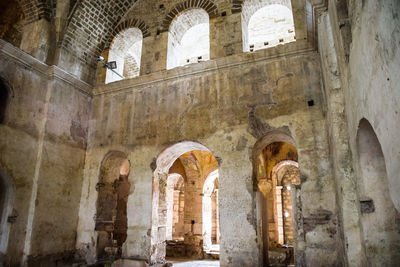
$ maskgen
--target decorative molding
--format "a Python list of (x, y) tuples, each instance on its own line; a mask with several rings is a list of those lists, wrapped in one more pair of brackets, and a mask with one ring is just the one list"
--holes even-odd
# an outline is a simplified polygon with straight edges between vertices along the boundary
[(16, 63), (41, 75), (47, 76), (48, 79), (55, 79), (67, 83), (77, 90), (86, 95), (92, 96), (93, 85), (92, 86), (69, 73), (66, 72), (57, 66), (50, 66), (42, 62), (18, 48), (5, 41), (0, 38), (0, 56), (3, 55), (10, 59)]

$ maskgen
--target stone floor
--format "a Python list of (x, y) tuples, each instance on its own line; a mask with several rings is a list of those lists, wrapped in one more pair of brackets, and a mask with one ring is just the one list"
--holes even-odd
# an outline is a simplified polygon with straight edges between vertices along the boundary
[(218, 260), (198, 260), (184, 259), (168, 258), (167, 261), (173, 263), (173, 267), (214, 267), (218, 266), (219, 267), (220, 265)]

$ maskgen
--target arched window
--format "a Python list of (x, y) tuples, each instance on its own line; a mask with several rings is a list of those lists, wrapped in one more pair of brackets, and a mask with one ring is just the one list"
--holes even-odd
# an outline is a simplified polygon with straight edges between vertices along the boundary
[(128, 225), (127, 210), (127, 204), (130, 191), (130, 184), (128, 178), (131, 166), (126, 154), (119, 151), (110, 151), (104, 158), (101, 164), (99, 181), (96, 186), (98, 193), (98, 197), (96, 207), (95, 229), (97, 232), (97, 259), (101, 261), (113, 258), (120, 258), (122, 246), (127, 238)]
[(358, 172), (357, 189), (360, 200), (361, 221), (363, 237), (363, 244), (365, 248), (367, 260), (372, 266), (396, 266), (400, 261), (400, 235), (396, 221), (398, 212), (395, 208), (389, 193), (389, 186), (387, 176), (385, 158), (379, 141), (372, 126), (366, 119), (361, 119), (357, 135), (357, 141), (359, 165)]
[(242, 24), (243, 46), (243, 52), (249, 52), (295, 41), (295, 33), (292, 9), (290, 0), (281, 0), (277, 1), (267, 0), (248, 0), (243, 4), (242, 13)]
[(174, 19), (169, 28), (168, 43), (167, 69), (171, 69), (176, 67), (211, 59), (210, 58), (210, 49), (209, 26), (209, 14), (204, 10), (199, 8), (195, 8), (183, 12)]
[(281, 254), (287, 265), (294, 265), (296, 258), (295, 247), (297, 239), (296, 225), (298, 212), (296, 208), (297, 194), (296, 189), (293, 185), (300, 185), (300, 175), (298, 163), (298, 153), (293, 139), (289, 136), (278, 131), (273, 131), (258, 140), (253, 149), (253, 166), (258, 188), (256, 207), (258, 216), (257, 221), (257, 227), (259, 230), (258, 239), (261, 244), (260, 251), (262, 258), (263, 266), (273, 266), (282, 264), (277, 256), (269, 257), (270, 253), (273, 255)]
[(142, 46), (143, 36), (141, 30), (137, 28), (129, 28), (119, 33), (114, 39), (111, 45), (108, 58), (108, 62), (116, 61), (116, 69), (111, 70), (107, 69), (106, 79), (106, 83), (117, 81), (124, 79), (134, 78), (140, 75), (140, 66), (142, 50)]

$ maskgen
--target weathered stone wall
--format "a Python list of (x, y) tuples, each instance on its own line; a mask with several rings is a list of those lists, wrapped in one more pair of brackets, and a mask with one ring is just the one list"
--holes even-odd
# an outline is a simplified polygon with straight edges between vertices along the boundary
[[(270, 130), (283, 127), (296, 141), (302, 178), (301, 194), (303, 206), (302, 215), (306, 221), (306, 231), (298, 240), (297, 248), (303, 257), (301, 261), (311, 266), (320, 264), (321, 258), (333, 265), (337, 261), (335, 237), (337, 222), (332, 178), (329, 168), (329, 159), (325, 121), (323, 117), (318, 55), (306, 43), (299, 42), (275, 48), (196, 64), (184, 69), (178, 69), (156, 73), (95, 88), (89, 142), (82, 199), (78, 243), (79, 248), (83, 249), (95, 240), (93, 218), (95, 211), (96, 192), (94, 187), (98, 179), (99, 164), (108, 150), (122, 149), (131, 161), (133, 172), (129, 179), (133, 189), (128, 202), (128, 237), (123, 255), (139, 259), (148, 259), (150, 252), (149, 234), (151, 227), (152, 164), (159, 153), (166, 147), (182, 140), (195, 140), (207, 146), (217, 158), (221, 158), (219, 188), (221, 239), (221, 266), (258, 266), (258, 246), (256, 242), (255, 217), (254, 209), (255, 197), (252, 175), (251, 151), (255, 142)], [(311, 100), (315, 101), (313, 107), (306, 104)]]
[[(20, 1), (25, 16), (25, 23), (21, 33), (20, 48), (38, 60), (0, 40), (0, 75), (10, 83), (14, 90), (4, 124), (0, 125), (0, 170), (12, 179), (16, 188), (15, 202), (7, 257), (13, 263), (21, 262), (24, 253), (35, 264), (45, 258), (52, 259), (73, 251), (76, 234), (78, 252), (91, 263), (95, 261), (97, 236), (95, 226), (97, 191), (101, 161), (110, 150), (125, 152), (131, 163), (129, 181), (131, 185), (128, 203), (128, 236), (122, 256), (148, 260), (152, 251), (151, 243), (153, 180), (155, 160), (163, 149), (182, 140), (194, 140), (203, 144), (217, 157), (220, 169), (219, 190), (222, 266), (256, 266), (261, 263), (260, 230), (255, 228), (259, 219), (251, 157), (253, 144), (275, 128), (293, 138), (298, 152), (302, 185), (296, 186), (294, 202), (295, 226), (294, 232), (296, 263), (309, 266), (332, 265), (365, 266), (366, 260), (360, 224), (360, 210), (357, 180), (360, 175), (356, 137), (360, 119), (365, 118), (370, 122), (382, 146), (388, 179), (388, 191), (396, 209), (400, 210), (399, 153), (399, 78), (400, 61), (399, 42), (400, 22), (398, 1), (328, 1), (327, 11), (323, 1), (313, 0), (308, 1), (292, 0), (297, 42), (252, 53), (242, 53), (242, 0), (184, 1), (184, 5), (176, 5), (181, 1), (59, 1)], [(189, 7), (198, 7), (206, 4), (210, 19), (210, 61), (166, 71), (169, 24), (178, 13)], [(95, 83), (95, 58), (100, 53), (106, 54), (112, 38), (121, 30), (131, 26), (139, 27), (144, 35), (140, 77), (104, 86), (104, 69), (98, 67), (97, 86), (93, 91), (85, 82), (74, 79), (69, 73), (86, 82)], [(318, 39), (318, 51), (313, 47)], [(99, 14), (105, 15), (102, 24)]]
[[(373, 126), (380, 142), (385, 159), (389, 182), (389, 191), (396, 208), (400, 211), (400, 183), (399, 179), (400, 167), (398, 163), (400, 159), (398, 148), (400, 144), (400, 139), (398, 134), (400, 122), (399, 107), (400, 92), (399, 87), (400, 79), (398, 72), (400, 65), (400, 20), (399, 15), (400, 5), (398, 1), (393, 0), (382, 3), (367, 1), (363, 3), (354, 3), (352, 14), (352, 41), (348, 69), (348, 79), (345, 95), (350, 138), (354, 157), (357, 163), (355, 140), (359, 122), (362, 118), (366, 118)], [(370, 27), (364, 27), (367, 23)]]
[(0, 76), (9, 83), (13, 90), (6, 114), (5, 124), (0, 125), (1, 136), (0, 169), (14, 181), (16, 191), (13, 214), (17, 216), (11, 227), (7, 259), (14, 264), (22, 261), (23, 255), (31, 261), (39, 260), (44, 255), (49, 261), (55, 254), (67, 254), (74, 251), (79, 204), (82, 185), (82, 172), (85, 160), (87, 125), (90, 108), (90, 98), (84, 90), (89, 90), (89, 86), (79, 81), (57, 68), (50, 68), (1, 40), (0, 47), (1, 53)]
[(400, 9), (398, 1), (387, 1), (383, 3), (372, 1), (329, 1), (329, 8), (327, 13), (322, 15), (319, 24), (319, 46), (322, 59), (322, 70), (324, 81), (324, 98), (327, 104), (326, 111), (328, 120), (332, 160), (335, 177), (338, 209), (343, 225), (338, 236), (342, 236), (343, 242), (340, 242), (348, 264), (352, 266), (365, 266), (367, 261), (367, 254), (376, 253), (365, 250), (360, 223), (362, 216), (360, 210), (359, 179), (362, 174), (359, 168), (359, 152), (356, 140), (360, 120), (366, 118), (372, 125), (381, 145), (385, 160), (389, 186), (382, 194), (389, 194), (398, 213), (400, 200), (398, 192), (400, 184), (397, 178), (399, 171), (398, 134), (399, 129), (398, 100), (400, 96), (398, 88), (399, 77), (397, 73), (400, 66), (399, 38), (400, 24), (398, 13)]

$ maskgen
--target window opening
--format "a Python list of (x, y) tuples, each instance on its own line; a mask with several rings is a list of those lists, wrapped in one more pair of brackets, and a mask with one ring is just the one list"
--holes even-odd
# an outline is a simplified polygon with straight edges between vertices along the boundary
[(210, 49), (209, 26), (209, 15), (203, 9), (195, 8), (183, 12), (175, 18), (171, 24), (169, 31), (168, 42), (167, 69), (171, 69), (176, 67), (199, 62), (198, 60), (205, 61), (210, 59)]

